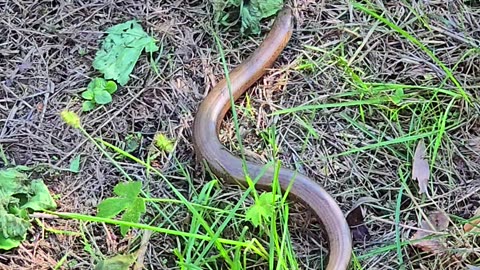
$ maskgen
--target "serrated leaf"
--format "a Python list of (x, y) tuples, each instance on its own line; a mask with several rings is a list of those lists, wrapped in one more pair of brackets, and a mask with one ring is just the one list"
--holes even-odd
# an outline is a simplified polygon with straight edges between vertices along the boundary
[(92, 100), (94, 98), (94, 94), (93, 90), (87, 90), (82, 93), (82, 98), (86, 99), (87, 100)]
[(70, 164), (69, 170), (70, 170), (71, 172), (78, 173), (80, 169), (80, 155), (78, 155), (74, 158), (73, 158)]
[[(139, 197), (138, 196), (141, 190), (141, 182), (137, 181), (136, 182), (118, 183), (114, 188), (114, 193), (119, 197), (108, 198), (101, 202), (97, 207), (98, 212), (96, 216), (111, 218), (117, 215), (124, 210), (121, 220), (125, 221), (134, 222), (138, 222), (142, 214), (146, 212), (146, 208), (144, 199)], [(129, 227), (127, 226), (120, 226), (123, 237), (128, 231)]]
[(92, 101), (85, 101), (85, 103), (84, 101), (82, 105), (82, 109), (85, 113), (86, 112), (90, 111), (94, 109), (96, 105), (96, 103)]
[[(125, 212), (122, 217), (122, 221), (136, 223), (140, 221), (140, 216), (146, 212), (146, 207), (145, 202), (143, 198), (136, 198), (129, 206), (125, 211)], [(124, 225), (120, 226), (122, 236), (125, 236), (129, 229), (129, 226), (122, 226)]]
[(112, 94), (116, 92), (117, 88), (117, 84), (113, 81), (108, 81), (105, 85), (105, 89), (108, 93)]
[[(259, 226), (263, 220), (268, 220), (272, 217), (275, 210), (275, 201), (273, 201), (274, 197), (272, 192), (267, 192), (261, 194), (256, 202), (247, 210), (246, 215), (246, 220), (250, 220), (255, 227)], [(276, 200), (281, 197), (277, 195), (275, 199)]]
[(95, 93), (95, 102), (102, 105), (110, 103), (112, 101), (112, 97), (108, 91), (103, 90)]
[(155, 44), (155, 40), (147, 34), (135, 20), (131, 20), (124, 23), (113, 26), (107, 30), (108, 35), (107, 36), (102, 44), (102, 48), (97, 53), (93, 63), (93, 67), (104, 74), (104, 78), (116, 80), (122, 86), (126, 84), (133, 69), (140, 55), (144, 49), (149, 52), (153, 52), (158, 50), (158, 48)]
[(121, 183), (117, 184), (114, 189), (114, 193), (121, 197), (131, 198), (135, 198), (140, 194), (142, 183), (138, 181), (134, 181), (136, 182), (131, 182)]
[(120, 213), (122, 211), (128, 207), (128, 204), (132, 201), (125, 198), (121, 198), (115, 197), (113, 198), (108, 198), (102, 201), (97, 207), (97, 212), (98, 210), (97, 216), (105, 218), (110, 218), (114, 217)]

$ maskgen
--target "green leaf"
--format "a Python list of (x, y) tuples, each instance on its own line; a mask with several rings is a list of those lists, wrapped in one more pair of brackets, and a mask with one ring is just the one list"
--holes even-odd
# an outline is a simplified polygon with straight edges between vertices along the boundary
[[(140, 221), (140, 216), (146, 212), (146, 207), (145, 202), (143, 198), (136, 198), (129, 206), (125, 211), (124, 215), (122, 217), (122, 221), (131, 222), (136, 223)], [(129, 229), (129, 226), (122, 226), (124, 225), (120, 226), (122, 236), (125, 236)]]
[(124, 23), (113, 26), (107, 30), (108, 35), (103, 42), (101, 48), (97, 53), (93, 63), (93, 67), (103, 74), (105, 79), (111, 79), (116, 80), (122, 86), (126, 84), (132, 71), (141, 54), (144, 49), (148, 52), (153, 52), (159, 49), (155, 44), (155, 40), (147, 34), (135, 20), (131, 20)]
[(395, 95), (391, 97), (393, 103), (397, 105), (401, 103), (403, 100), (405, 96), (403, 88), (397, 88), (395, 92)]
[(78, 173), (80, 168), (80, 155), (78, 155), (71, 161), (69, 169), (71, 172)]
[(105, 218), (110, 218), (114, 217), (120, 213), (122, 211), (127, 208), (129, 204), (132, 200), (127, 199), (125, 198), (121, 198), (116, 197), (112, 198), (108, 198), (104, 200), (97, 206), (97, 210), (98, 210), (97, 216)]
[(5, 250), (10, 250), (10, 249), (18, 247), (25, 238), (7, 238), (0, 234), (0, 249)]
[(96, 104), (94, 101), (87, 101), (83, 102), (82, 106), (82, 110), (85, 112), (87, 112), (93, 110), (95, 108)]
[(134, 182), (118, 183), (114, 188), (114, 193), (118, 195), (119, 196), (129, 198), (135, 198), (140, 194), (142, 185), (140, 181), (136, 181)]
[(26, 188), (24, 186), (27, 180), (27, 176), (25, 174), (18, 171), (14, 168), (10, 168), (8, 169), (0, 170), (0, 199), (4, 199), (8, 198), (18, 192), (22, 192), (22, 193), (26, 192)]
[(112, 94), (116, 92), (117, 88), (117, 84), (113, 81), (108, 81), (105, 85), (105, 89), (108, 93)]
[(128, 135), (125, 139), (125, 143), (126, 145), (124, 150), (125, 152), (130, 153), (134, 151), (139, 148), (142, 140), (142, 134), (140, 133), (135, 133), (137, 134), (132, 134)]
[(260, 33), (260, 23), (261, 19), (269, 17), (277, 13), (283, 6), (283, 0), (251, 0), (245, 3), (241, 9), (240, 13), (242, 20), (241, 32), (251, 31), (254, 35)]
[(106, 80), (102, 78), (94, 78), (89, 84), (87, 87), (87, 89), (93, 92), (93, 94), (98, 91), (103, 91), (105, 88), (106, 84)]
[(94, 270), (129, 270), (131, 265), (135, 262), (136, 258), (134, 254), (130, 254), (128, 255), (117, 255), (111, 258), (101, 261), (95, 266)]
[(275, 201), (281, 197), (277, 194), (274, 201), (273, 192), (267, 192), (261, 194), (256, 202), (247, 210), (246, 215), (246, 220), (250, 220), (252, 224), (256, 227), (262, 224), (262, 220), (268, 220), (272, 217), (275, 210)]
[(27, 203), (21, 206), (22, 209), (31, 209), (35, 211), (52, 210), (56, 208), (57, 206), (50, 193), (47, 187), (42, 180), (32, 180), (30, 187), (32, 196), (29, 199)]
[(82, 97), (87, 100), (92, 100), (94, 98), (94, 94), (93, 90), (87, 90), (82, 93)]
[(28, 168), (16, 166), (18, 167), (0, 170), (0, 249), (7, 250), (18, 246), (25, 239), (28, 229), (31, 225), (29, 219), (28, 212), (54, 209), (56, 205), (47, 188), (42, 180), (30, 180), (24, 172)]
[[(141, 190), (141, 182), (137, 181), (136, 182), (118, 183), (114, 188), (114, 193), (119, 197), (108, 198), (101, 202), (97, 207), (98, 212), (96, 216), (108, 218), (113, 218), (121, 212), (124, 211), (124, 213), (121, 220), (132, 222), (139, 222), (142, 214), (146, 212), (146, 207), (144, 199), (138, 196)], [(121, 233), (124, 237), (129, 230), (129, 226), (120, 226)]]
[(102, 105), (110, 103), (112, 101), (112, 97), (108, 91), (103, 90), (95, 93), (95, 102)]
[(1, 230), (0, 234), (3, 238), (16, 240), (21, 239), (25, 239), (26, 234), (28, 229), (30, 225), (29, 221), (23, 219), (11, 214), (4, 210), (0, 210), (0, 226)]

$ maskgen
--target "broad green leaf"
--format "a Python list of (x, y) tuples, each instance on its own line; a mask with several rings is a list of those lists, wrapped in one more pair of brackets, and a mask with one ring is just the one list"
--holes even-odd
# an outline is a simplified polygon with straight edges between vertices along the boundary
[(30, 225), (28, 221), (11, 214), (4, 210), (0, 210), (0, 227), (1, 231), (0, 235), (5, 238), (11, 238), (13, 239), (24, 238)]
[(26, 192), (26, 188), (22, 185), (27, 181), (27, 177), (25, 174), (18, 171), (14, 168), (7, 168), (9, 169), (0, 170), (0, 200), (2, 197), (7, 198), (13, 195), (18, 192)]
[(105, 89), (108, 93), (112, 94), (116, 92), (117, 88), (117, 84), (113, 81), (108, 81), (105, 85)]
[(17, 247), (25, 239), (30, 223), (28, 213), (33, 211), (40, 210), (54, 209), (56, 205), (49, 192), (42, 180), (30, 180), (26, 174), (22, 172), (29, 169), (26, 167), (16, 166), (18, 167), (0, 170), (0, 249), (6, 250)]
[(95, 102), (102, 105), (110, 103), (112, 101), (112, 97), (108, 91), (103, 90), (95, 93)]
[(137, 257), (133, 254), (128, 254), (130, 255), (117, 255), (111, 258), (101, 261), (96, 265), (94, 269), (97, 270), (129, 270), (131, 265), (135, 262), (136, 258)]
[(35, 211), (52, 210), (56, 208), (57, 206), (50, 193), (46, 185), (40, 180), (33, 180), (31, 183), (31, 192), (33, 196), (29, 198), (28, 202), (21, 206), (22, 209), (31, 209)]
[[(246, 220), (250, 220), (252, 224), (256, 227), (262, 224), (262, 220), (269, 220), (273, 215), (275, 209), (275, 205), (273, 199), (273, 192), (267, 192), (261, 194), (256, 202), (247, 210), (246, 215)], [(278, 194), (275, 199), (276, 200), (281, 197)]]
[(69, 169), (71, 172), (78, 173), (80, 169), (80, 155), (78, 155), (71, 161)]
[(133, 69), (144, 48), (148, 52), (153, 52), (159, 49), (155, 44), (155, 40), (151, 37), (142, 29), (141, 25), (134, 20), (131, 20), (124, 23), (113, 26), (107, 30), (108, 35), (103, 42), (101, 48), (97, 53), (93, 63), (93, 67), (104, 74), (104, 78), (116, 80), (122, 86), (126, 84)]
[[(98, 212), (96, 216), (111, 218), (117, 215), (124, 210), (121, 220), (125, 221), (134, 222), (139, 222), (142, 214), (146, 212), (146, 208), (144, 199), (139, 197), (138, 196), (141, 190), (141, 182), (137, 181), (136, 182), (118, 183), (114, 188), (114, 193), (119, 197), (108, 198), (101, 202), (97, 207)], [(125, 236), (129, 229), (129, 227), (125, 226), (120, 226), (122, 235)]]
[(129, 198), (135, 198), (140, 194), (142, 185), (140, 181), (136, 181), (134, 182), (118, 183), (115, 187), (113, 192), (119, 196)]
[(97, 216), (105, 218), (112, 218), (119, 214), (122, 211), (127, 208), (129, 204), (133, 201), (127, 198), (121, 198), (116, 197), (112, 198), (108, 198), (104, 200), (97, 206), (97, 210), (98, 210)]
[(260, 33), (260, 23), (261, 19), (269, 17), (277, 13), (283, 6), (283, 0), (251, 0), (247, 3), (245, 0), (240, 12), (242, 20), (241, 33), (245, 32), (249, 30), (254, 34)]
[(93, 110), (95, 107), (95, 105), (96, 103), (92, 101), (86, 101), (85, 102), (84, 101), (82, 105), (82, 109), (85, 113), (86, 112)]
[(82, 97), (87, 100), (92, 100), (94, 98), (94, 94), (93, 90), (87, 90), (82, 93)]
[[(122, 217), (122, 221), (131, 222), (136, 223), (140, 221), (140, 216), (146, 212), (146, 207), (145, 202), (143, 198), (136, 198), (129, 206), (125, 211), (124, 215)], [(129, 229), (129, 227), (127, 226), (120, 226), (122, 236), (125, 236)]]
[(10, 250), (10, 249), (18, 247), (25, 238), (5, 238), (1, 233), (0, 236), (0, 249), (3, 250)]

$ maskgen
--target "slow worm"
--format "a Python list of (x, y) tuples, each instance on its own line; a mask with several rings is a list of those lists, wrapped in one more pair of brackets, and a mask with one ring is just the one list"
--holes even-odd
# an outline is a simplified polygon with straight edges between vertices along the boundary
[[(198, 161), (206, 163), (211, 171), (218, 177), (229, 183), (247, 186), (242, 165), (242, 160), (229, 152), (221, 143), (218, 138), (219, 127), (227, 111), (231, 108), (229, 90), (227, 82), (224, 78), (210, 92), (200, 105), (194, 121), (193, 134), (193, 141)], [(305, 204), (314, 212), (327, 233), (329, 245), (329, 256), (326, 270), (338, 270), (347, 269), (351, 258), (352, 244), (349, 227), (341, 210), (334, 199), (317, 183), (305, 176), (294, 171), (282, 168), (279, 173), (279, 183), (283, 191), (294, 181), (289, 193), (290, 197)], [(293, 28), (293, 18), (292, 11), (288, 8), (284, 8), (279, 13), (269, 33), (257, 49), (244, 61), (229, 74), (231, 91), (235, 101), (270, 68), (286, 46), (292, 34)], [(247, 170), (252, 179), (263, 173), (255, 187), (270, 191), (274, 174), (273, 168), (265, 170), (262, 165), (246, 161)]]

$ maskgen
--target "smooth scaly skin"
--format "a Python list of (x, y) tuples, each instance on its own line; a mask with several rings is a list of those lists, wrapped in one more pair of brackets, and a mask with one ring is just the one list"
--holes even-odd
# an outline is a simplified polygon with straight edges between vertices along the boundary
[[(218, 83), (201, 104), (195, 118), (193, 134), (194, 144), (198, 160), (206, 162), (209, 168), (218, 177), (230, 183), (248, 186), (245, 179), (241, 159), (231, 154), (220, 142), (218, 138), (218, 131), (221, 123), (226, 113), (231, 107), (229, 91), (226, 80), (224, 79)], [(350, 230), (341, 210), (332, 197), (318, 184), (305, 176), (290, 170), (282, 168), (279, 174), (279, 182), (283, 191), (287, 188), (291, 180), (295, 177), (289, 196), (304, 203), (313, 210), (325, 228), (329, 242), (329, 257), (327, 270), (341, 270), (347, 268), (351, 257), (352, 246)], [(266, 38), (252, 55), (230, 73), (231, 90), (235, 100), (239, 98), (247, 89), (261, 77), (277, 58), (286, 46), (291, 36), (293, 28), (292, 23), (292, 11), (288, 8), (284, 8), (277, 17), (271, 30)], [(255, 187), (270, 191), (274, 170), (268, 169), (257, 183)], [(247, 161), (247, 166), (250, 177), (254, 179), (265, 170), (264, 166)]]

